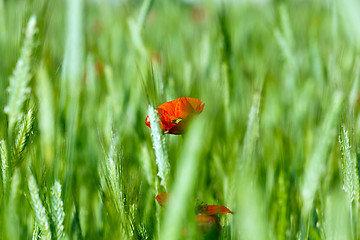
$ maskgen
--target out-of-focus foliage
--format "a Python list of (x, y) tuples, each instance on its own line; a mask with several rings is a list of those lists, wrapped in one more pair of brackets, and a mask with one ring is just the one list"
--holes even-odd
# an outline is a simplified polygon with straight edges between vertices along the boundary
[[(1, 166), (0, 203), (0, 239), (135, 239), (360, 239), (358, 161), (360, 154), (360, 114), (359, 110), (360, 38), (359, 18), (360, 4), (357, 0), (331, 1), (198, 1), (35, 0), (0, 1), (0, 160)], [(184, 96), (199, 98), (205, 105), (204, 111), (196, 118), (183, 136), (160, 135), (145, 125), (145, 117), (159, 104)], [(224, 205), (236, 213), (220, 215), (221, 232), (202, 234), (196, 223), (196, 206), (202, 202), (214, 205)], [(161, 209), (155, 200), (155, 195), (169, 190), (169, 204)]]

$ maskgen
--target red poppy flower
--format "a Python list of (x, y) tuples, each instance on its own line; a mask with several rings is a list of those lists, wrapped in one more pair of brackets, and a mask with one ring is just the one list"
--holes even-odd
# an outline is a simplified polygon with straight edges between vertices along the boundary
[(224, 206), (216, 205), (201, 205), (198, 207), (198, 211), (201, 213), (208, 215), (212, 215), (220, 213), (229, 213), (234, 214), (234, 212), (233, 212)]
[[(191, 118), (199, 114), (203, 111), (204, 105), (199, 99), (195, 98), (186, 97), (182, 97), (162, 104), (155, 109), (158, 111), (160, 126), (163, 133), (174, 134), (182, 134), (186, 128), (187, 124)], [(149, 116), (147, 116), (145, 122), (147, 126), (151, 128)]]
[(164, 192), (160, 194), (159, 193), (156, 197), (157, 202), (158, 200), (159, 205), (163, 207), (163, 206), (167, 205), (168, 200), (167, 193), (168, 192)]
[[(220, 218), (215, 214), (224, 214), (229, 213), (233, 214), (235, 213), (224, 206), (218, 205), (200, 205), (197, 207), (197, 211), (196, 220), (201, 232), (204, 234), (206, 233), (213, 232), (217, 235), (220, 234), (221, 227), (220, 222)], [(168, 200), (166, 191), (156, 196), (156, 200), (158, 201), (159, 205), (163, 207), (167, 205)]]
[(211, 233), (211, 232), (217, 236), (219, 236), (219, 235), (221, 231), (220, 218), (215, 214), (224, 214), (229, 213), (234, 214), (234, 212), (233, 212), (224, 206), (218, 205), (199, 205), (197, 209), (198, 210), (198, 214), (196, 215), (196, 219), (200, 230), (203, 234), (207, 233)]

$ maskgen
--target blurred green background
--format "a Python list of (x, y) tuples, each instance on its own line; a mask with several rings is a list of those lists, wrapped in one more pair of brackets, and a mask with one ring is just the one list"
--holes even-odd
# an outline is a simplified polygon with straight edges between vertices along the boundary
[[(360, 239), (358, 162), (360, 150), (359, 84), (360, 4), (357, 0), (281, 1), (203, 1), (29, 0), (0, 0), (0, 141), (1, 176), (0, 209), (0, 239), (113, 239)], [(155, 107), (167, 101), (184, 96), (200, 98), (206, 107), (183, 136), (160, 135), (162, 160), (155, 154), (151, 129), (144, 122), (150, 106)], [(202, 234), (195, 221), (196, 206), (201, 203), (224, 205), (236, 213), (220, 215), (221, 234)], [(161, 209), (154, 197), (165, 190), (172, 193), (169, 205)], [(169, 172), (165, 188), (157, 174), (162, 163)]]

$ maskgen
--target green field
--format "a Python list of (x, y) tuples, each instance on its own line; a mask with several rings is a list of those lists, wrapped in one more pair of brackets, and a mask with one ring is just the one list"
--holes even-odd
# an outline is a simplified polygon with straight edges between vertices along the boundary
[[(360, 239), (359, 198), (360, 122), (360, 13), (360, 2), (355, 0), (283, 1), (211, 1), (91, 0), (0, 0), (0, 239), (288, 239)], [(191, 122), (183, 135), (161, 134), (158, 128), (145, 126), (145, 117), (162, 103), (181, 97), (194, 97), (206, 104), (203, 112)], [(226, 206), (236, 214), (219, 214), (220, 232), (212, 231), (202, 232), (196, 220), (197, 206), (203, 203)], [(166, 191), (171, 193), (169, 203), (161, 208), (154, 196)]]

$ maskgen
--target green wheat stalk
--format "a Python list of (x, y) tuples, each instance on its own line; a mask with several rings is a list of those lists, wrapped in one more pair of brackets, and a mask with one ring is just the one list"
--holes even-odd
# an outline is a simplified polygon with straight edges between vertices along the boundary
[(248, 118), (247, 128), (246, 130), (244, 144), (242, 154), (242, 158), (245, 164), (249, 164), (253, 163), (252, 158), (255, 148), (256, 142), (259, 136), (259, 109), (261, 100), (261, 96), (259, 94), (255, 94), (253, 97), (253, 104), (252, 104)]
[(1, 140), (0, 143), (0, 151), (1, 163), (2, 175), (3, 187), (3, 191), (6, 192), (6, 188), (8, 179), (8, 164), (7, 153), (6, 144), (4, 140)]
[(40, 134), (41, 143), (44, 153), (46, 162), (49, 163), (51, 161), (53, 153), (53, 147), (55, 127), (54, 113), (53, 94), (51, 83), (44, 65), (41, 65), (36, 75), (36, 81), (37, 85), (36, 90), (39, 100), (38, 103), (39, 109), (38, 113)]
[(151, 134), (153, 143), (153, 147), (155, 151), (156, 163), (158, 167), (158, 174), (157, 174), (160, 178), (161, 180), (160, 184), (167, 190), (168, 178), (169, 178), (170, 166), (169, 161), (168, 163), (167, 153), (164, 147), (165, 145), (164, 141), (166, 141), (162, 139), (162, 136), (159, 124), (159, 117), (157, 111), (151, 106), (148, 107), (148, 112), (150, 120), (151, 130)]
[(26, 30), (25, 34), (25, 38), (21, 52), (19, 60), (17, 62), (16, 66), (10, 79), (10, 84), (8, 88), (9, 95), (8, 102), (4, 110), (7, 114), (9, 119), (9, 131), (11, 132), (16, 122), (21, 118), (23, 105), (29, 95), (30, 89), (28, 86), (31, 76), (30, 70), (31, 66), (31, 57), (34, 46), (34, 36), (37, 30), (36, 27), (36, 17), (32, 16), (29, 20)]
[(349, 139), (348, 132), (343, 124), (341, 129), (341, 133), (339, 137), (340, 148), (342, 156), (341, 159), (341, 170), (343, 181), (343, 189), (347, 194), (348, 200), (351, 202), (359, 199), (359, 180), (357, 170), (356, 158), (354, 154), (351, 150), (350, 142)]
[(324, 166), (327, 158), (328, 151), (331, 145), (331, 140), (335, 133), (335, 128), (342, 104), (342, 92), (335, 92), (333, 96), (332, 102), (328, 106), (328, 110), (326, 115), (322, 123), (317, 136), (318, 140), (316, 146), (315, 146), (311, 155), (307, 162), (304, 173), (305, 173), (301, 193), (304, 201), (303, 212), (306, 216), (310, 209), (317, 190), (320, 184), (320, 180), (322, 179), (324, 170)]
[(121, 182), (119, 171), (119, 170), (122, 171), (118, 167), (115, 161), (118, 159), (117, 149), (116, 148), (116, 144), (118, 141), (118, 137), (113, 133), (112, 139), (107, 159), (105, 162), (105, 168), (106, 174), (105, 176), (107, 180), (107, 189), (108, 187), (110, 193), (112, 193), (114, 200), (115, 206), (117, 211), (120, 212), (123, 210), (123, 193), (122, 193), (120, 184)]
[(9, 191), (9, 197), (7, 200), (7, 207), (6, 211), (7, 215), (6, 224), (5, 223), (7, 230), (8, 228), (8, 233), (11, 239), (15, 239), (19, 238), (19, 233), (18, 224), (19, 218), (18, 213), (18, 209), (19, 203), (18, 205), (19, 188), (21, 181), (21, 177), (20, 170), (17, 168), (14, 172), (13, 176), (11, 178), (11, 185)]
[(13, 157), (16, 162), (17, 162), (21, 161), (23, 157), (23, 153), (28, 142), (29, 138), (32, 133), (32, 129), (34, 120), (34, 117), (33, 110), (30, 108), (28, 112), (21, 122), (19, 127), (19, 131), (16, 137), (14, 146), (13, 151)]
[(49, 221), (48, 216), (39, 195), (39, 190), (35, 179), (33, 175), (31, 173), (28, 180), (28, 186), (30, 194), (30, 200), (33, 211), (35, 216), (35, 220), (41, 231), (42, 240), (43, 239), (51, 239), (51, 235)]
[(36, 240), (40, 239), (40, 230), (37, 224), (35, 222), (34, 227), (32, 238), (32, 240)]
[(108, 155), (103, 167), (103, 174), (102, 178), (104, 179), (105, 185), (103, 188), (108, 190), (106, 191), (111, 195), (113, 203), (117, 212), (118, 212), (123, 220), (121, 226), (121, 231), (124, 236), (128, 237), (133, 235), (133, 230), (131, 227), (131, 220), (129, 220), (125, 213), (124, 198), (121, 185), (122, 179), (119, 177), (122, 171), (120, 167), (116, 163), (119, 156), (116, 147), (117, 141), (118, 143), (118, 138), (116, 134), (112, 132), (112, 137), (109, 152), (108, 150)]
[(359, 197), (359, 180), (356, 161), (357, 161), (355, 156), (351, 149), (350, 141), (349, 139), (348, 132), (343, 123), (341, 130), (339, 138), (340, 148), (342, 156), (341, 159), (341, 170), (343, 182), (343, 190), (346, 192), (347, 198), (350, 204), (350, 219), (351, 233), (353, 233), (353, 219), (352, 214), (353, 216), (352, 204), (353, 200), (358, 201)]
[(63, 202), (61, 198), (61, 185), (57, 180), (51, 190), (51, 214), (52, 222), (54, 223), (55, 231), (55, 239), (63, 239), (65, 235), (64, 232), (64, 224), (65, 214), (63, 206)]
[(232, 183), (232, 192), (236, 193), (235, 195), (236, 203), (236, 207), (235, 211), (239, 213), (235, 216), (235, 220), (240, 229), (237, 232), (239, 238), (250, 239), (267, 239), (268, 233), (268, 227), (265, 216), (262, 210), (264, 206), (261, 200), (263, 197), (261, 191), (255, 178), (254, 177), (255, 172), (254, 171), (253, 158), (256, 145), (259, 135), (259, 110), (261, 101), (261, 97), (257, 92), (253, 97), (253, 102), (248, 117), (247, 127), (244, 139), (242, 152), (237, 161), (238, 168), (234, 170), (234, 176)]

